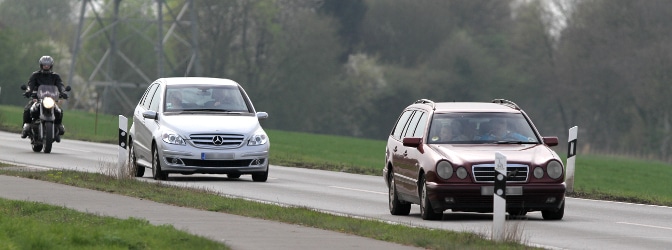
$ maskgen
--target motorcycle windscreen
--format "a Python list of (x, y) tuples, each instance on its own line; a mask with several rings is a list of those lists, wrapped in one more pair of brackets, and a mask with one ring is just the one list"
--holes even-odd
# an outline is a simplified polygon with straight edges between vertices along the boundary
[(53, 85), (39, 85), (37, 93), (38, 99), (42, 99), (46, 97), (52, 97), (55, 101), (58, 100), (59, 92), (57, 86)]

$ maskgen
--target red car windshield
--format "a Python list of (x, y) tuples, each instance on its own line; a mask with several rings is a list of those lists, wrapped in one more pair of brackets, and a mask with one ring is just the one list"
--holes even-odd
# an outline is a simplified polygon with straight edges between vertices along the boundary
[(454, 144), (481, 143), (508, 143), (539, 144), (540, 140), (534, 131), (531, 125), (523, 115), (519, 113), (479, 113), (457, 113), (435, 114), (431, 122), (430, 128), (427, 141), (428, 144)]

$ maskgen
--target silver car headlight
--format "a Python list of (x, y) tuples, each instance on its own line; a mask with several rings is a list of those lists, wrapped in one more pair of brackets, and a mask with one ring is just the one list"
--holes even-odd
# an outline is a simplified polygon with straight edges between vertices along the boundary
[(262, 145), (267, 143), (268, 139), (266, 135), (266, 134), (261, 133), (263, 134), (256, 134), (252, 136), (248, 142), (248, 146), (255, 146)]
[(43, 106), (48, 109), (50, 109), (54, 107), (55, 103), (54, 99), (50, 97), (45, 97), (42, 101)]
[(553, 179), (557, 179), (561, 177), (563, 173), (563, 168), (562, 164), (557, 161), (553, 160), (547, 165), (547, 172), (550, 178), (551, 177)]
[(442, 161), (437, 164), (436, 171), (439, 176), (440, 177), (444, 179), (449, 179), (453, 174), (453, 168), (451, 164), (449, 162), (445, 161)]
[(186, 145), (186, 143), (184, 139), (179, 135), (176, 133), (172, 131), (164, 131), (162, 134), (162, 140), (167, 143), (171, 144), (180, 145)]

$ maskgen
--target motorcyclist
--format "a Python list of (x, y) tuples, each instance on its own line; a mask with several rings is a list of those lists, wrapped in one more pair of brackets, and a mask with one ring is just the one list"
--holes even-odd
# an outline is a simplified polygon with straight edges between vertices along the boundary
[[(40, 85), (55, 85), (59, 90), (62, 99), (67, 99), (67, 96), (63, 82), (59, 74), (53, 72), (54, 59), (50, 56), (46, 55), (39, 58), (39, 64), (40, 70), (33, 72), (28, 81), (28, 88), (24, 94), (24, 96), (28, 97), (32, 96), (32, 92), (37, 90)], [(31, 98), (30, 100), (24, 109), (23, 118), (23, 129), (21, 138), (25, 138), (28, 136), (32, 119), (30, 112), (30, 108), (36, 100)], [(63, 114), (62, 109), (60, 112), (56, 112), (56, 117), (54, 123), (58, 129), (58, 132), (56, 137), (56, 141), (60, 141), (60, 135), (65, 134), (65, 129), (62, 123)]]

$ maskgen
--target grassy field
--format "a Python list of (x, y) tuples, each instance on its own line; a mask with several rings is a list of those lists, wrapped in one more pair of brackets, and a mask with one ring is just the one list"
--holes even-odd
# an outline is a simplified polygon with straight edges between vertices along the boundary
[(384, 165), (384, 158), (385, 142), (377, 140), (363, 139), (346, 137), (300, 133), (272, 130), (267, 130), (271, 143), (271, 164), (300, 167), (324, 169), (329, 170), (374, 175), (382, 174), (382, 168)]
[(586, 197), (595, 199), (610, 200), (659, 205), (672, 206), (672, 182), (669, 180), (672, 175), (672, 164), (653, 161), (648, 161), (612, 156), (585, 156), (577, 155), (575, 179), (575, 192), (569, 195), (576, 197)]

